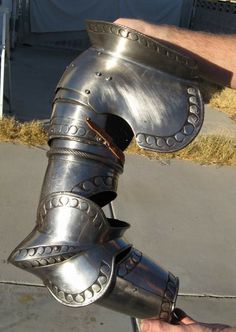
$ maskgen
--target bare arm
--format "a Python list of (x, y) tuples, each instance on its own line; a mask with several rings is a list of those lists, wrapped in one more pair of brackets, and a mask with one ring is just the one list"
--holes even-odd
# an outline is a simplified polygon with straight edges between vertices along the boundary
[(115, 23), (130, 27), (145, 34), (158, 39), (171, 47), (176, 49), (186, 55), (189, 55), (197, 61), (199, 67), (200, 75), (205, 78), (221, 85), (228, 86), (232, 88), (236, 88), (236, 35), (219, 35), (182, 29), (173, 26), (161, 25), (154, 25), (140, 20), (130, 19), (126, 19), (120, 18)]

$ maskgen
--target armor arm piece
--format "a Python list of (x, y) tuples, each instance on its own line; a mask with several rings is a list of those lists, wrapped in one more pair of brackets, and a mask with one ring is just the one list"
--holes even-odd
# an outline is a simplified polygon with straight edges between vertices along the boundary
[(178, 279), (133, 247), (123, 236), (129, 225), (119, 220), (106, 218), (101, 208), (115, 199), (119, 175), (123, 172), (124, 160), (123, 152), (134, 136), (141, 147), (151, 150), (166, 152), (176, 151), (187, 145), (199, 132), (203, 119), (203, 108), (201, 96), (196, 84), (192, 81), (198, 71), (195, 62), (167, 48), (156, 41), (133, 30), (105, 22), (88, 22), (88, 30), (93, 46), (76, 59), (66, 70), (56, 89), (49, 131), (49, 140), (48, 165), (42, 187), (35, 228), (25, 240), (14, 250), (9, 259), (13, 264), (34, 274), (40, 278), (53, 296), (62, 304), (73, 307), (79, 307), (94, 303), (140, 318), (159, 318), (170, 322), (178, 291)]

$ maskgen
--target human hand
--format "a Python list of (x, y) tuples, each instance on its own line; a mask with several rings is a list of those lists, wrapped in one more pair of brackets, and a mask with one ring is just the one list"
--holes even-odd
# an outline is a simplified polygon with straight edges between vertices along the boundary
[(223, 330), (226, 332), (235, 332), (236, 330), (235, 328), (231, 328), (227, 325), (221, 324), (212, 324), (200, 323), (194, 320), (187, 315), (181, 310), (176, 308), (175, 312), (178, 319), (178, 325), (173, 325), (160, 320), (142, 320), (141, 323), (141, 332), (218, 332)]

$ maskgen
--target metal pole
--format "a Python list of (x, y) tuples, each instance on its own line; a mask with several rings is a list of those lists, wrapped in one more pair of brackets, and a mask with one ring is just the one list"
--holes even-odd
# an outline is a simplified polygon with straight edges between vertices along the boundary
[(131, 318), (131, 322), (133, 330), (133, 332), (141, 332), (138, 320), (136, 318), (132, 317), (129, 318)]
[[(132, 317), (130, 317), (131, 321), (131, 325), (132, 325), (133, 332), (141, 332), (138, 321), (136, 318)], [(108, 205), (110, 212), (112, 218), (115, 219), (115, 215), (113, 207), (112, 202), (108, 204)]]
[(6, 44), (5, 46), (6, 36), (6, 12), (1, 12), (3, 18), (2, 23), (2, 43), (1, 48), (2, 46), (1, 55), (1, 65), (0, 72), (1, 70), (0, 77), (0, 119), (2, 119), (3, 115), (3, 111), (4, 93), (4, 82), (5, 64), (5, 52)]

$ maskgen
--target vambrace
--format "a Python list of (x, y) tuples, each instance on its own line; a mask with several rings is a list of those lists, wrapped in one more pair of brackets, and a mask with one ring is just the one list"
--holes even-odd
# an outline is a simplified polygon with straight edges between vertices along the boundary
[(40, 278), (53, 296), (62, 304), (73, 307), (80, 307), (95, 303), (138, 318), (159, 318), (170, 322), (178, 291), (178, 279), (132, 246), (123, 236), (129, 226), (126, 222), (106, 217), (102, 208), (116, 198), (118, 178), (123, 171), (124, 161), (123, 151), (129, 144), (134, 136), (138, 145), (143, 148), (160, 152), (172, 152), (182, 149), (193, 140), (200, 130), (203, 120), (203, 105), (201, 96), (196, 84), (193, 80), (197, 75), (196, 62), (162, 45), (155, 40), (128, 28), (105, 22), (88, 21), (87, 27), (92, 45), (87, 51), (82, 54), (67, 68), (58, 85), (56, 91), (49, 131), (49, 140), (48, 165), (42, 188), (37, 214), (36, 226), (30, 234), (12, 253), (9, 259), (11, 263), (34, 274)]

